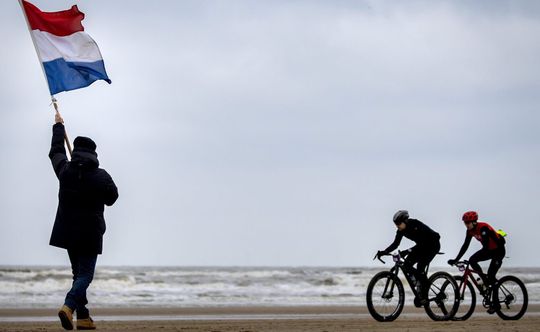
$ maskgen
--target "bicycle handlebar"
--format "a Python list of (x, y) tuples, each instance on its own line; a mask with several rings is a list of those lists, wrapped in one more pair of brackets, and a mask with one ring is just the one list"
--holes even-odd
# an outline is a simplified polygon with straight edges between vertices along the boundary
[(465, 270), (469, 265), (469, 261), (465, 260), (461, 260), (463, 261), (458, 261), (453, 264), (453, 266), (455, 266), (461, 271)]
[[(373, 259), (373, 260), (377, 259), (383, 263), (384, 264), (386, 264), (385, 261), (382, 260), (379, 255), (379, 251), (378, 253), (376, 253)], [(388, 255), (390, 254), (386, 254), (384, 255)]]
[(392, 256), (394, 261), (394, 262), (398, 262), (409, 253), (409, 249), (402, 251), (397, 250), (399, 251), (396, 253), (386, 253), (382, 254), (382, 253), (379, 255), (380, 252), (377, 252), (374, 257), (373, 260), (377, 259), (383, 263), (384, 264), (386, 264), (387, 263), (383, 260), (382, 260), (380, 256)]

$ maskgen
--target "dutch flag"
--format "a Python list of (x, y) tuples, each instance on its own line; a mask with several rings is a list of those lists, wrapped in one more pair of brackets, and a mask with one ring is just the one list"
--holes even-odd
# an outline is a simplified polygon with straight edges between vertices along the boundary
[(22, 0), (23, 6), (40, 61), (42, 62), (51, 95), (88, 86), (97, 80), (104, 80), (109, 83), (111, 82), (106, 73), (103, 60), (98, 47), (94, 40), (85, 32), (81, 22), (84, 18), (84, 13), (80, 12), (75, 4), (68, 10), (53, 12), (43, 12), (31, 3)]

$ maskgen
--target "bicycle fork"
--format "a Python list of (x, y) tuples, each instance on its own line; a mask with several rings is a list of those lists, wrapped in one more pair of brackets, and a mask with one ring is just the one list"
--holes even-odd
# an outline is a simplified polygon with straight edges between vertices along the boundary
[(382, 293), (382, 298), (386, 300), (389, 300), (393, 298), (393, 294), (395, 286), (395, 283), (393, 279), (392, 278), (388, 278), (386, 282), (383, 294)]

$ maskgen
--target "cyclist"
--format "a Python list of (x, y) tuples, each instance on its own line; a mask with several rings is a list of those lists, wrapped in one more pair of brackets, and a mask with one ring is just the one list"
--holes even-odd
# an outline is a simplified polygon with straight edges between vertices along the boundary
[[(506, 253), (505, 246), (505, 241), (504, 237), (494, 230), (492, 226), (487, 223), (479, 221), (477, 212), (473, 211), (464, 212), (462, 219), (467, 229), (465, 240), (456, 258), (448, 260), (448, 264), (453, 265), (460, 259), (467, 250), (473, 236), (482, 243), (482, 249), (473, 254), (469, 259), (470, 266), (480, 274), (483, 284), (489, 288), (494, 285), (496, 281), (496, 274), (500, 268), (504, 257)], [(491, 260), (487, 275), (484, 274), (478, 262), (487, 260)], [(494, 313), (496, 308), (490, 308), (487, 312)]]
[[(406, 254), (405, 262), (404, 266), (405, 270), (410, 272), (419, 281), (420, 289), (420, 303), (422, 304), (426, 302), (428, 288), (427, 267), (440, 250), (440, 235), (422, 222), (416, 219), (409, 218), (409, 213), (405, 210), (399, 210), (393, 215), (393, 220), (397, 228), (395, 239), (386, 249), (378, 252), (376, 257), (380, 257), (388, 254), (397, 248), (401, 242), (402, 238), (405, 237), (416, 243), (416, 245), (402, 253)], [(416, 263), (416, 268), (413, 267)]]

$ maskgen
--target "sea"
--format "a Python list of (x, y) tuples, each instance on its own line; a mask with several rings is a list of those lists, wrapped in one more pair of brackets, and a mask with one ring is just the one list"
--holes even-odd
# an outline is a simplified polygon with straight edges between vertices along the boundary
[[(338, 267), (129, 267), (102, 266), (98, 265), (94, 279), (88, 291), (88, 298), (94, 307), (126, 308), (141, 307), (205, 307), (236, 306), (315, 306), (321, 305), (338, 306), (365, 305), (366, 290), (370, 280), (382, 268)], [(63, 302), (64, 297), (72, 282), (70, 269), (66, 266), (62, 267), (44, 266), (0, 266), (0, 308), (43, 308), (56, 307)], [(500, 271), (498, 276), (509, 274), (515, 275), (524, 281), (528, 290), (529, 303), (540, 303), (540, 268), (507, 268)], [(406, 303), (412, 303), (412, 295), (409, 290), (406, 294)], [(457, 270), (450, 268), (448, 272), (458, 274)]]

